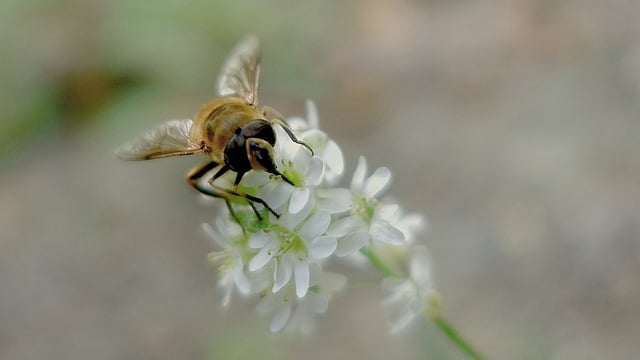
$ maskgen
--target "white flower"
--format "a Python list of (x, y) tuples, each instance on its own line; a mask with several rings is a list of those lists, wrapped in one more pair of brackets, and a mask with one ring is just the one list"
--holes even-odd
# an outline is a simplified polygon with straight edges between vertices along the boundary
[(276, 165), (279, 171), (288, 179), (293, 182), (296, 186), (264, 172), (251, 172), (246, 175), (241, 184), (246, 187), (253, 188), (258, 197), (263, 198), (273, 209), (279, 209), (288, 202), (288, 207), (281, 209), (285, 212), (297, 213), (312, 197), (314, 188), (322, 182), (324, 170), (324, 161), (317, 156), (313, 156), (307, 148), (292, 142), (282, 129), (276, 127), (276, 134), (277, 138), (274, 152), (276, 157)]
[(287, 121), (288, 124), (296, 134), (301, 134), (311, 129), (319, 129), (319, 121), (317, 109), (314, 102), (308, 99), (305, 103), (307, 114), (306, 119), (298, 116), (290, 117)]
[(293, 158), (280, 158), (276, 160), (279, 171), (296, 185), (296, 188), (290, 184), (282, 182), (276, 186), (285, 187), (290, 194), (288, 212), (295, 213), (299, 212), (309, 200), (312, 196), (315, 187), (321, 183), (324, 169), (324, 163), (318, 156), (312, 156), (308, 149), (299, 146)]
[(253, 249), (257, 249), (258, 253), (250, 260), (248, 267), (250, 271), (258, 271), (270, 262), (275, 262), (272, 292), (277, 292), (286, 285), (293, 276), (295, 282), (296, 295), (301, 298), (305, 296), (308, 290), (310, 281), (309, 270), (309, 265), (330, 256), (335, 251), (337, 244), (336, 238), (325, 234), (331, 220), (330, 215), (323, 211), (317, 211), (309, 216), (313, 206), (313, 202), (308, 202), (302, 210), (296, 213), (287, 213), (268, 227), (257, 232), (249, 238), (248, 246)]
[(392, 278), (394, 277), (386, 278), (383, 282), (383, 286), (389, 293), (388, 297), (382, 301), (382, 305), (392, 307), (395, 309), (389, 328), (390, 333), (396, 333), (406, 327), (411, 321), (420, 316), (423, 316), (428, 309), (431, 298), (435, 293), (432, 282), (429, 259), (427, 249), (423, 246), (418, 245), (411, 249), (411, 257), (409, 267), (409, 275), (407, 279)]
[(315, 194), (318, 208), (333, 214), (341, 214), (351, 210), (351, 194), (349, 190), (344, 188), (315, 188)]
[(223, 298), (222, 305), (227, 306), (230, 302), (233, 289), (235, 287), (239, 290), (241, 294), (248, 295), (251, 291), (251, 284), (244, 271), (243, 246), (239, 246), (238, 242), (242, 242), (242, 232), (239, 226), (229, 221), (225, 221), (225, 218), (218, 217), (216, 223), (218, 231), (205, 222), (203, 225), (203, 231), (223, 250), (217, 251), (212, 251), (209, 255), (210, 261), (219, 263), (219, 268), (220, 278), (218, 284), (223, 290), (225, 294)]
[(346, 283), (346, 279), (343, 275), (327, 272), (323, 272), (318, 264), (313, 264), (310, 268), (310, 287), (307, 296), (300, 298), (295, 295), (296, 289), (291, 283), (276, 292), (268, 293), (260, 302), (257, 307), (257, 310), (262, 313), (271, 314), (271, 319), (269, 325), (270, 332), (278, 332), (287, 327), (288, 330), (296, 332), (307, 333), (312, 330), (314, 322), (314, 314), (321, 314), (327, 311), (330, 299), (334, 293), (343, 288)]
[(341, 149), (334, 141), (329, 138), (327, 134), (319, 129), (319, 123), (317, 109), (313, 101), (307, 100), (306, 104), (307, 116), (307, 120), (299, 118), (293, 118), (288, 120), (289, 124), (297, 133), (298, 138), (303, 141), (314, 150), (315, 154), (325, 163), (325, 173), (323, 178), (323, 182), (328, 185), (335, 185), (341, 178), (344, 172), (344, 158)]
[(425, 231), (428, 225), (427, 219), (422, 214), (414, 213), (406, 213), (401, 209), (399, 209), (396, 214), (396, 216), (392, 223), (396, 227), (403, 233), (406, 242), (410, 244), (414, 242), (415, 236)]
[(307, 148), (292, 141), (280, 126), (274, 126), (277, 141), (274, 150), (276, 166), (281, 173), (289, 180), (295, 184), (295, 187), (278, 177), (262, 172), (251, 171), (245, 175), (240, 185), (241, 190), (257, 196), (264, 200), (274, 209), (280, 212), (285, 212), (297, 213), (310, 199), (316, 197), (318, 208), (333, 214), (346, 211), (350, 208), (350, 194), (347, 189), (329, 187), (340, 180), (344, 173), (344, 161), (341, 149), (327, 134), (317, 128), (318, 124), (317, 113), (314, 103), (307, 100), (307, 120), (300, 118), (292, 118), (287, 121), (296, 134), (297, 138), (305, 143), (314, 151), (313, 156)]
[(399, 207), (397, 204), (387, 204), (380, 202), (378, 198), (390, 184), (391, 173), (387, 167), (378, 168), (370, 177), (366, 178), (366, 161), (364, 157), (360, 157), (351, 182), (352, 206), (351, 215), (342, 218), (332, 223), (329, 233), (341, 239), (335, 254), (339, 256), (351, 255), (367, 244), (369, 240), (378, 241), (393, 245), (402, 245), (405, 241), (405, 235), (397, 223)]

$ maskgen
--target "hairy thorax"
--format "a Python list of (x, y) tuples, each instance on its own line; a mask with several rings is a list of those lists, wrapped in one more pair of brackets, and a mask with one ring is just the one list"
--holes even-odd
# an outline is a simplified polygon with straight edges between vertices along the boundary
[(220, 98), (211, 101), (202, 107), (195, 117), (191, 137), (202, 139), (210, 150), (209, 155), (214, 162), (222, 163), (224, 150), (227, 144), (236, 131), (252, 120), (263, 118), (257, 110), (252, 106), (248, 105), (242, 100), (238, 98)]

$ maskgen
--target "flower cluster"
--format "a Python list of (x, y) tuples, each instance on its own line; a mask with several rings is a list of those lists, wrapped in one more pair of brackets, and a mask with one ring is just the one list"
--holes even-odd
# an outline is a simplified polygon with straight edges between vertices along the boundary
[[(313, 152), (291, 141), (284, 131), (276, 126), (277, 141), (274, 151), (277, 169), (296, 186), (284, 181), (279, 177), (262, 172), (248, 172), (238, 187), (240, 191), (263, 199), (281, 216), (277, 217), (265, 210), (259, 210), (259, 217), (243, 198), (231, 203), (233, 214), (225, 208), (213, 225), (204, 224), (204, 229), (214, 241), (217, 250), (210, 253), (210, 260), (219, 266), (220, 277), (219, 284), (224, 291), (223, 305), (228, 305), (234, 292), (247, 296), (254, 295), (260, 297), (258, 311), (270, 315), (269, 330), (276, 332), (286, 328), (306, 332), (312, 328), (314, 314), (325, 313), (332, 295), (346, 286), (347, 279), (344, 275), (327, 271), (328, 261), (334, 258), (346, 262), (367, 259), (383, 273), (382, 286), (390, 293), (383, 304), (395, 307), (390, 330), (396, 332), (417, 316), (423, 314), (433, 291), (426, 248), (415, 243), (414, 238), (426, 223), (421, 215), (404, 213), (399, 205), (381, 198), (391, 181), (391, 171), (385, 167), (378, 168), (369, 175), (365, 158), (360, 157), (348, 189), (337, 186), (344, 173), (344, 160), (340, 147), (318, 128), (318, 118), (314, 103), (307, 102), (307, 118), (291, 118), (287, 121), (297, 137), (310, 147)], [(232, 178), (223, 178), (219, 180), (232, 182)], [(392, 262), (396, 267), (385, 265)]]

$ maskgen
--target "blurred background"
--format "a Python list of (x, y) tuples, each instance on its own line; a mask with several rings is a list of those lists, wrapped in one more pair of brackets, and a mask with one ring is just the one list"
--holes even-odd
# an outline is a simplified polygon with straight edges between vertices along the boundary
[(250, 31), (262, 38), (263, 60), (260, 99), (288, 116), (304, 114), (304, 100), (315, 100), (323, 128), (344, 148), (349, 177), (359, 155), (366, 155), (371, 167), (390, 166), (396, 177), (390, 193), (410, 210), (427, 214), (431, 225), (424, 241), (431, 250), (437, 283), (444, 299), (444, 314), (490, 359), (628, 359), (640, 354), (640, 106), (640, 1), (479, 0), (304, 2), (195, 1), (3, 0), (0, 4), (0, 359), (328, 359), (459, 359), (464, 357), (425, 320), (400, 336), (387, 336), (379, 289), (365, 287), (349, 290), (334, 300), (313, 337), (293, 338), (269, 335), (265, 320), (253, 314), (254, 303), (243, 300), (222, 311), (215, 269), (205, 261), (210, 246), (199, 225), (214, 220), (215, 210), (202, 204), (183, 178), (200, 159), (169, 159), (140, 163), (119, 162), (112, 153), (115, 147), (166, 119), (189, 117), (215, 94), (215, 79), (225, 56), (237, 40)]

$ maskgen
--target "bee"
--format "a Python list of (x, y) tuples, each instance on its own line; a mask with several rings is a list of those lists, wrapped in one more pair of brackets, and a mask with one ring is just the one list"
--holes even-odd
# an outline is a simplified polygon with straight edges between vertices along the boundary
[[(219, 96), (203, 105), (192, 119), (170, 120), (147, 132), (117, 150), (117, 156), (124, 160), (147, 160), (177, 156), (200, 154), (207, 156), (207, 161), (192, 169), (187, 176), (187, 182), (194, 189), (203, 194), (224, 199), (232, 215), (236, 217), (230, 202), (233, 198), (243, 198), (248, 202), (259, 219), (262, 218), (253, 203), (260, 204), (277, 217), (279, 216), (263, 199), (240, 191), (238, 186), (244, 175), (251, 170), (264, 171), (280, 177), (285, 181), (295, 186), (292, 182), (277, 169), (274, 159), (274, 146), (276, 142), (275, 125), (282, 127), (292, 141), (305, 147), (313, 154), (312, 149), (302, 141), (298, 140), (281, 115), (268, 105), (258, 110), (258, 87), (261, 59), (259, 41), (255, 36), (248, 36), (237, 44), (225, 61), (217, 83), (217, 91)], [(214, 181), (228, 172), (236, 172), (235, 180), (231, 189), (217, 185)], [(217, 167), (220, 169), (206, 182), (200, 180)]]

